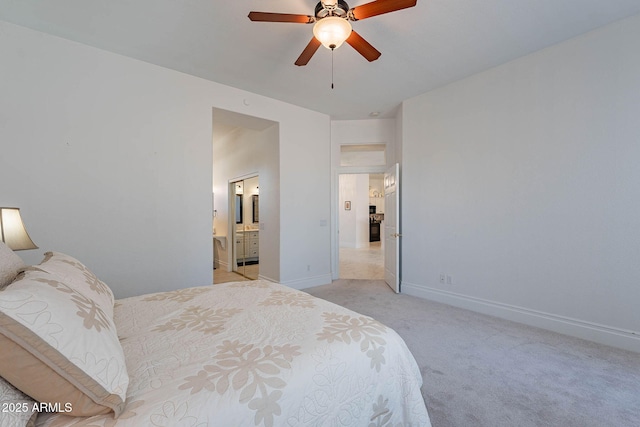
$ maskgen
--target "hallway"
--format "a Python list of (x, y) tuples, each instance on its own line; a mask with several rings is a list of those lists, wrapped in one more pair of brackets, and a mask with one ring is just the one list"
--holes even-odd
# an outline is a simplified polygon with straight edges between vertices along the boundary
[(384, 253), (381, 242), (370, 242), (368, 247), (358, 248), (340, 248), (339, 261), (340, 259), (339, 274), (339, 279), (367, 279), (371, 280), (384, 279)]

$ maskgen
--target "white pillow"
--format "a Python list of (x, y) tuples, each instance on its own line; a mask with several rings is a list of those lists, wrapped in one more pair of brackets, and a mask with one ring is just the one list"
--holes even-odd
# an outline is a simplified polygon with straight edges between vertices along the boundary
[(28, 267), (12, 284), (0, 292), (0, 375), (23, 392), (40, 402), (44, 402), (66, 408), (70, 404), (69, 415), (87, 416), (107, 413), (113, 411), (117, 417), (123, 409), (129, 380), (125, 363), (125, 359), (112, 318), (106, 313), (107, 309), (73, 286), (67, 284), (56, 275)]
[(0, 290), (1, 290), (13, 281), (21, 268), (25, 266), (21, 258), (13, 252), (10, 248), (0, 241)]
[(84, 265), (76, 259), (68, 255), (57, 252), (46, 252), (43, 261), (37, 266), (30, 267), (30, 269), (36, 269), (47, 272), (56, 276), (64, 283), (96, 302), (105, 312), (111, 319), (113, 316), (114, 296), (110, 288)]

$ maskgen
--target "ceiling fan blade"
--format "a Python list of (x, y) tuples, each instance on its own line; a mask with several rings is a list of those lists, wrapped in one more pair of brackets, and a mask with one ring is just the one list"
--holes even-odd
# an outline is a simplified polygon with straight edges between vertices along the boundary
[(399, 10), (415, 6), (417, 4), (417, 0), (377, 0), (366, 4), (352, 8), (351, 12), (355, 20), (359, 20)]
[(273, 13), (267, 12), (261, 12), (251, 11), (248, 16), (251, 21), (270, 22), (298, 23), (309, 24), (307, 23), (312, 23), (316, 20), (311, 16), (307, 15), (295, 14)]
[(296, 61), (294, 65), (302, 66), (306, 65), (315, 53), (321, 44), (314, 36), (311, 40)]
[(378, 59), (382, 54), (356, 32), (352, 30), (351, 34), (345, 41), (350, 45), (363, 56), (369, 61), (371, 62)]

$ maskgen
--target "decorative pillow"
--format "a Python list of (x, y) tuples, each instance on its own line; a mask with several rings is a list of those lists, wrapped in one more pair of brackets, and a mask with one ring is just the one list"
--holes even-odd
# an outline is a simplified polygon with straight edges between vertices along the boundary
[(35, 421), (38, 414), (36, 410), (38, 407), (35, 401), (18, 390), (0, 376), (0, 427), (31, 427), (35, 425)]
[(0, 375), (23, 392), (40, 402), (61, 408), (70, 415), (87, 416), (107, 413), (114, 410), (116, 418), (123, 409), (129, 380), (124, 356), (113, 321), (96, 302), (63, 281), (56, 275), (32, 269), (21, 272), (12, 284), (0, 292)]
[(21, 268), (25, 266), (21, 258), (13, 252), (10, 248), (0, 241), (0, 291), (14, 280)]
[(44, 260), (38, 265), (26, 269), (36, 269), (47, 272), (56, 276), (64, 283), (85, 296), (95, 301), (98, 306), (111, 318), (113, 317), (114, 296), (110, 288), (85, 266), (79, 261), (71, 256), (56, 252), (46, 252)]

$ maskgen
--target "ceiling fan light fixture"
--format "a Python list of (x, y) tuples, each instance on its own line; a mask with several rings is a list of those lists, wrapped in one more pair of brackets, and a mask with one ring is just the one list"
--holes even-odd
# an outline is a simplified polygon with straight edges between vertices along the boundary
[(335, 49), (341, 46), (346, 39), (350, 36), (352, 29), (351, 24), (346, 19), (335, 16), (329, 16), (319, 20), (314, 24), (313, 31), (314, 37), (320, 41), (322, 45), (331, 50)]

